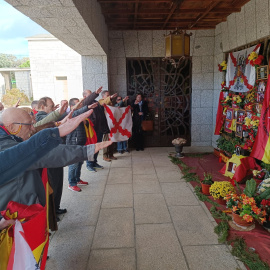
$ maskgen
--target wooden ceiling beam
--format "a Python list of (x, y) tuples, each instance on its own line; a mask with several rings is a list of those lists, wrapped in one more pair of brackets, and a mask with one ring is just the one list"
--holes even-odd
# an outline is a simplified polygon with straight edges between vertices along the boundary
[(176, 9), (179, 8), (184, 1), (185, 0), (175, 0), (172, 5), (171, 8), (171, 10), (166, 19), (162, 27), (163, 30), (164, 28), (165, 27), (167, 23), (170, 19)]
[(135, 29), (137, 19), (138, 11), (139, 0), (137, 0), (135, 4), (135, 11), (134, 18), (133, 29)]
[[(108, 25), (121, 24), (127, 24), (131, 25), (135, 23), (132, 21), (117, 19), (119, 20), (110, 21), (106, 21), (106, 22)], [(152, 21), (146, 20), (148, 21), (138, 21), (137, 20), (136, 25), (147, 24), (159, 24), (159, 25), (163, 24), (163, 21), (161, 20), (150, 20)], [(177, 24), (185, 23), (187, 26), (194, 21), (190, 20), (186, 20), (182, 19), (184, 20), (171, 20), (168, 24)], [(224, 21), (224, 19), (220, 18), (221, 19), (216, 18), (218, 19), (209, 19), (202, 21), (199, 22), (202, 23), (209, 23), (213, 24), (214, 23), (218, 23)]]
[(195, 26), (198, 22), (206, 16), (209, 12), (211, 10), (222, 1), (212, 1), (210, 5), (209, 5), (204, 13), (198, 16), (194, 22), (195, 23), (193, 23), (189, 25), (189, 29), (190, 29)]
[[(117, 14), (126, 15), (135, 14), (135, 11), (130, 9), (118, 8), (114, 8), (116, 9), (110, 9), (102, 10), (103, 15), (110, 15)], [(139, 14), (143, 14), (147, 15), (150, 14), (168, 14), (170, 13), (170, 9), (153, 9), (147, 8), (149, 9), (142, 9), (137, 13)], [(215, 13), (226, 14), (230, 14), (236, 12), (240, 12), (242, 8), (218, 8), (210, 11), (209, 10), (209, 14)], [(180, 9), (175, 11), (175, 13), (180, 13), (178, 14), (184, 13), (186, 14), (201, 13), (205, 12), (205, 9)]]

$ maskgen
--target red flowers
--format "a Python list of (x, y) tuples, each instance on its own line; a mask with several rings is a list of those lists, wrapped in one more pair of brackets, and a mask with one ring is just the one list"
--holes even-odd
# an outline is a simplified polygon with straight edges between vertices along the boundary
[(250, 64), (253, 66), (257, 66), (261, 65), (262, 61), (264, 58), (264, 56), (262, 55), (258, 55), (258, 57), (256, 59), (250, 60)]

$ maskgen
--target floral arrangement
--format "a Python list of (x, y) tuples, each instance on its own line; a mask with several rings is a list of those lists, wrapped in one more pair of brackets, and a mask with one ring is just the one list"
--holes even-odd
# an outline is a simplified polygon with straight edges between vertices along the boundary
[(226, 71), (227, 69), (227, 65), (226, 61), (224, 61), (220, 64), (218, 64), (218, 68), (220, 72)]
[(232, 100), (232, 104), (236, 105), (238, 107), (243, 108), (245, 103), (245, 95), (241, 93), (238, 95), (233, 95)]
[(232, 103), (232, 95), (230, 92), (226, 97), (225, 99), (221, 100), (221, 102), (222, 106), (226, 106), (231, 107)]
[(259, 122), (259, 117), (255, 116), (250, 117), (252, 118), (245, 117), (245, 120), (243, 126), (242, 125), (243, 132), (247, 132), (248, 134), (248, 139), (247, 139), (243, 148), (246, 149), (250, 149), (252, 148), (255, 141), (256, 136), (257, 134)]
[(172, 143), (174, 145), (182, 145), (186, 144), (187, 140), (186, 142), (186, 139), (182, 138), (177, 138), (173, 140)]
[(232, 193), (230, 194), (229, 194), (224, 198), (227, 202), (227, 208), (232, 209), (232, 211), (236, 214), (240, 215), (244, 220), (248, 222), (253, 222), (255, 218), (256, 219), (262, 222), (266, 221), (265, 215), (266, 217), (266, 211), (261, 209), (256, 205), (256, 201), (253, 197), (249, 197), (243, 193), (239, 195)]
[(255, 52), (251, 52), (251, 53), (248, 57), (249, 62), (250, 60), (250, 65), (253, 66), (257, 67), (261, 65), (263, 59), (264, 59), (263, 55), (259, 55)]
[(253, 104), (256, 100), (256, 89), (254, 88), (249, 91), (248, 92), (246, 96), (247, 105), (248, 104), (253, 105)]
[(261, 202), (260, 207), (261, 205), (261, 209), (263, 209), (266, 213), (266, 221), (270, 221), (270, 200), (266, 199), (263, 199)]
[(210, 195), (215, 199), (223, 198), (227, 195), (233, 193), (235, 193), (235, 190), (232, 184), (228, 181), (215, 181), (214, 184), (211, 185), (210, 190)]

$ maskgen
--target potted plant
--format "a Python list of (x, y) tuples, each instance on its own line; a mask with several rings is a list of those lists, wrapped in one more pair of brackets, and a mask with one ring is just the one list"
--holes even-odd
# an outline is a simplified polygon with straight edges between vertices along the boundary
[(211, 186), (214, 182), (212, 180), (212, 174), (210, 173), (204, 172), (204, 178), (201, 182), (202, 189), (202, 193), (206, 195), (210, 195), (210, 194), (209, 190)]
[(266, 179), (265, 185), (269, 185), (269, 186), (263, 186), (258, 188), (258, 195), (256, 192), (256, 181), (253, 179), (251, 179), (246, 182), (246, 186), (244, 190), (241, 194), (229, 194), (224, 198), (227, 202), (227, 207), (232, 210), (233, 219), (234, 223), (239, 224), (237, 225), (248, 227), (253, 224), (255, 219), (262, 223), (266, 222), (267, 213), (266, 208), (268, 208), (266, 200), (270, 196), (270, 179)]
[(235, 190), (232, 184), (228, 181), (215, 181), (211, 186), (209, 190), (210, 191), (210, 195), (216, 200), (217, 200), (219, 204), (226, 205), (226, 201), (224, 199), (225, 196), (232, 193), (235, 193)]
[(186, 139), (182, 138), (177, 138), (173, 140), (172, 143), (175, 146), (176, 156), (177, 157), (181, 158), (185, 156), (182, 154), (183, 146), (187, 142)]

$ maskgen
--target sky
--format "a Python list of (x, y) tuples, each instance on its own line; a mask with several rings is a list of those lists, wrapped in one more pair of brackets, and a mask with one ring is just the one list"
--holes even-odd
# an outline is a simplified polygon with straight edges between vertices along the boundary
[(28, 47), (28, 42), (25, 38), (34, 35), (48, 33), (48, 32), (29, 18), (17, 10), (12, 6), (3, 0), (0, 0), (0, 53), (9, 54), (13, 54), (20, 58), (29, 56)]

